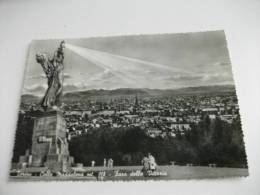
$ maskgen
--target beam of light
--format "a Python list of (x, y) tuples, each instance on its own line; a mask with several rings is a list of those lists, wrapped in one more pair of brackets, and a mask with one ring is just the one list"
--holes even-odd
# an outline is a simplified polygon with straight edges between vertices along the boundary
[[(128, 70), (122, 69), (121, 64), (124, 62), (120, 62), (120, 63), (112, 59), (104, 57), (103, 53), (101, 56), (98, 52), (94, 52), (90, 50), (85, 48), (79, 47), (72, 45), (69, 44), (67, 47), (77, 54), (87, 59), (92, 62), (96, 65), (104, 69), (108, 69), (113, 75), (122, 80), (127, 82), (129, 84), (137, 84), (136, 80), (137, 80), (136, 75), (131, 75)], [(138, 78), (138, 80), (142, 80), (145, 81), (144, 78)]]
[[(111, 74), (115, 76), (120, 84), (124, 84), (130, 87), (138, 88), (140, 87), (144, 88), (151, 85), (149, 81), (157, 78), (157, 74), (159, 79), (161, 75), (181, 75), (188, 76), (192, 74), (187, 72), (179, 69), (170, 67), (163, 65), (141, 60), (122, 56), (112, 54), (82, 47), (77, 46), (70, 44), (66, 44), (66, 48), (70, 49), (73, 52), (105, 70), (109, 70)], [(164, 80), (158, 79), (153, 87), (160, 86), (165, 86)]]
[(172, 72), (176, 74), (176, 73), (185, 74), (191, 74), (188, 71), (174, 67), (170, 67), (165, 65), (151, 62), (138, 59), (134, 58), (131, 58), (123, 56), (112, 54), (107, 52), (99, 51), (87, 48), (77, 46), (69, 44), (67, 44), (68, 48), (74, 50), (74, 51), (85, 50), (85, 52), (88, 52), (88, 54), (96, 55), (96, 57), (104, 59), (110, 66), (120, 66), (120, 69), (131, 70), (137, 70), (141, 69), (143, 70), (146, 68), (143, 66), (149, 66), (147, 67), (153, 68), (159, 70), (163, 70)]
[(105, 70), (108, 69), (113, 75), (121, 80), (126, 82), (126, 83), (131, 85), (132, 87), (135, 83), (136, 84), (134, 80), (130, 79), (126, 75), (122, 75), (122, 73), (115, 68), (116, 67), (111, 66), (107, 63), (102, 60), (102, 56), (97, 56), (94, 54), (88, 51), (87, 49), (75, 46), (70, 44), (66, 44), (66, 48), (70, 49), (70, 50), (84, 58), (90, 61), (96, 65), (100, 67)]
[[(99, 51), (91, 49), (85, 48), (89, 51), (98, 55), (102, 55), (103, 56), (107, 59), (112, 60), (116, 60), (122, 62), (121, 66), (124, 66), (124, 68), (128, 68), (130, 67), (144, 65), (150, 67), (156, 68), (157, 69), (161, 69), (175, 73), (189, 74), (191, 73), (187, 71), (179, 68), (174, 67), (170, 67), (166, 65), (155, 63), (138, 59), (134, 58), (129, 58), (129, 57), (112, 54), (107, 52)], [(132, 66), (127, 66), (127, 65), (131, 65)], [(143, 68), (145, 68), (144, 66)]]
[(137, 83), (137, 80), (143, 82), (143, 83), (146, 81), (144, 77), (138, 77), (138, 75), (136, 74), (130, 74), (129, 70), (123, 69), (120, 62), (120, 64), (117, 64), (119, 63), (110, 59), (107, 59), (102, 56), (98, 55), (98, 53), (92, 51), (88, 51), (90, 52), (90, 56), (95, 59), (97, 63), (101, 63), (102, 65), (108, 69), (113, 73), (120, 77), (123, 80), (127, 80), (129, 84), (130, 83), (135, 84), (135, 86), (137, 86), (141, 83)]

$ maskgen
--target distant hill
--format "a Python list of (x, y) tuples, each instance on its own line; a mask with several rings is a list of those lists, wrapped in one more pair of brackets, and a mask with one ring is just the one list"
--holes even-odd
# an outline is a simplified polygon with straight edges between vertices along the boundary
[(78, 99), (76, 100), (91, 98), (89, 99), (98, 98), (113, 98), (121, 96), (133, 96), (137, 95), (142, 97), (163, 96), (189, 95), (204, 94), (215, 94), (231, 92), (235, 92), (235, 87), (232, 85), (218, 85), (216, 86), (209, 86), (191, 87), (176, 89), (148, 89), (144, 88), (144, 89), (122, 88), (111, 90), (106, 90), (102, 89), (98, 90), (90, 90), (74, 92), (69, 92), (64, 95), (64, 99), (66, 100), (73, 99)]
[(40, 101), (40, 97), (29, 94), (24, 94), (23, 96), (22, 94), (21, 101), (21, 102), (26, 103), (36, 103)]
[(218, 93), (235, 92), (235, 86), (233, 85), (216, 85), (212, 86), (207, 86), (191, 87), (183, 88), (172, 90), (166, 91), (168, 92), (172, 95), (182, 95), (203, 94)]
[[(191, 87), (176, 89), (149, 89), (143, 88), (139, 89), (129, 88), (121, 88), (112, 90), (96, 89), (91, 90), (81, 91), (68, 92), (64, 94), (63, 99), (65, 101), (73, 100), (94, 99), (99, 99), (114, 98), (123, 96), (124, 97), (134, 96), (138, 95), (139, 97), (170, 96), (185, 95), (208, 94), (215, 94), (231, 92), (235, 92), (235, 88), (234, 85), (217, 85), (213, 86), (207, 86)], [(35, 102), (40, 100), (40, 98), (32, 95), (23, 95), (22, 97), (22, 101), (25, 102)]]

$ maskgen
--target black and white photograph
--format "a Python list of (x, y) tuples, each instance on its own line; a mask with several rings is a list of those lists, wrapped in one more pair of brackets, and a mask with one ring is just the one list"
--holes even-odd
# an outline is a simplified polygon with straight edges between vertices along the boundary
[(88, 37), (82, 38), (31, 40), (26, 63), (22, 88), (9, 175), (10, 181), (108, 181), (175, 180), (247, 177), (249, 173), (242, 128), (239, 103), (232, 71), (232, 61), (229, 54), (228, 43), (224, 30), (192, 32), (145, 34)]

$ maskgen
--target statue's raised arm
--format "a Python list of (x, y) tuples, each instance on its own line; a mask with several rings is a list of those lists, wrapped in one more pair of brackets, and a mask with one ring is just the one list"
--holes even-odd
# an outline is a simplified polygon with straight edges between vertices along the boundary
[(62, 41), (60, 44), (60, 45), (56, 51), (55, 52), (53, 56), (53, 57), (52, 61), (54, 65), (55, 67), (58, 62), (58, 64), (62, 64), (63, 66), (64, 55), (65, 41)]
[(63, 65), (64, 59), (64, 53), (65, 43), (63, 40), (60, 44), (60, 45), (56, 51), (55, 52), (52, 59), (46, 58), (48, 57), (44, 54), (36, 54), (36, 61), (42, 66), (43, 70), (45, 73), (47, 78), (48, 88), (41, 102), (41, 106), (44, 110), (48, 110), (55, 109), (59, 108), (61, 104), (62, 89), (63, 81), (63, 75), (64, 63)]

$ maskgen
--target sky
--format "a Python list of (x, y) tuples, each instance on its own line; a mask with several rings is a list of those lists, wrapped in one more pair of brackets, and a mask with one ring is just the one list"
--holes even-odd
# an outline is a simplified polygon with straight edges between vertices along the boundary
[[(77, 39), (65, 39), (66, 43), (64, 65), (64, 91), (70, 91), (96, 89), (136, 88), (169, 89), (198, 86), (234, 84), (232, 75), (231, 64), (227, 47), (224, 31), (210, 31), (206, 32), (169, 34), (137, 35), (106, 37), (81, 38)], [(53, 39), (47, 40), (35, 40), (31, 42), (26, 68), (24, 84), (23, 90), (23, 94), (27, 94), (42, 95), (47, 87), (47, 80), (41, 67), (35, 60), (36, 53), (44, 53), (51, 56), (57, 48), (61, 40)]]

